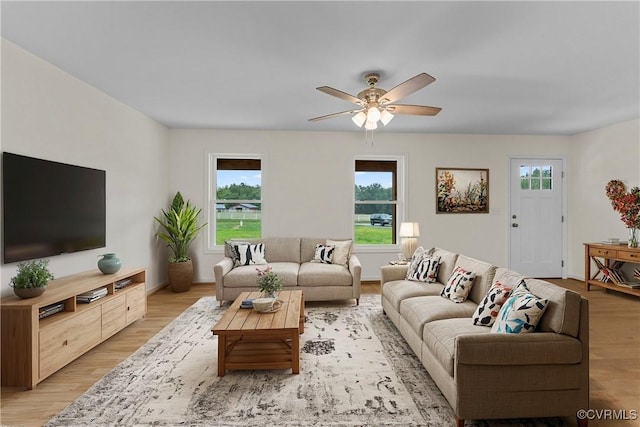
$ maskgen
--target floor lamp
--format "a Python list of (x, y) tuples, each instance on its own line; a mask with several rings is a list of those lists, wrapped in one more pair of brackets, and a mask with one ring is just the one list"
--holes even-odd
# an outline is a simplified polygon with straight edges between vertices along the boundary
[(402, 254), (405, 259), (410, 259), (415, 251), (417, 247), (417, 238), (419, 235), (419, 224), (410, 222), (403, 222), (400, 226), (399, 236), (401, 237), (401, 248)]

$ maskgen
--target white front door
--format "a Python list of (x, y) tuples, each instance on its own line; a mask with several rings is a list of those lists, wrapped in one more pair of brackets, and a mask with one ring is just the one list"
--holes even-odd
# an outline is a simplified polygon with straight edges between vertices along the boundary
[(511, 160), (510, 197), (510, 268), (526, 276), (546, 278), (562, 278), (563, 255), (562, 221), (563, 180), (562, 159), (529, 159), (515, 158)]

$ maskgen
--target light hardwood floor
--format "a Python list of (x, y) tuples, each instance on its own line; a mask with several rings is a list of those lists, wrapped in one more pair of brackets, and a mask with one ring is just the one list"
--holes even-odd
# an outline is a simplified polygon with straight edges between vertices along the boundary
[[(28, 391), (2, 387), (0, 413), (0, 424), (4, 426), (40, 426), (78, 397), (118, 363), (125, 359), (183, 311), (203, 296), (215, 296), (213, 284), (195, 284), (189, 292), (176, 294), (164, 288), (148, 296), (148, 311), (145, 319), (138, 321), (48, 378), (35, 389)], [(574, 280), (551, 280), (555, 283), (578, 292), (590, 300), (590, 405), (592, 410), (612, 410), (618, 417), (623, 409), (628, 416), (632, 411), (640, 412), (640, 298), (611, 291), (599, 290), (584, 291), (582, 282)], [(640, 420), (596, 420), (590, 422), (590, 426), (640, 426)], [(377, 283), (368, 283), (363, 285), (363, 293), (380, 293)], [(567, 418), (569, 425), (575, 425), (574, 418)]]

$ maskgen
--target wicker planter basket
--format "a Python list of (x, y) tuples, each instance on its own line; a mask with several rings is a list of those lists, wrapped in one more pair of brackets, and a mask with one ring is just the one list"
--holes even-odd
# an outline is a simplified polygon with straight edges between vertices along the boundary
[(175, 292), (184, 292), (189, 290), (191, 286), (193, 278), (193, 265), (191, 260), (185, 262), (169, 263), (168, 269), (169, 283), (171, 290)]

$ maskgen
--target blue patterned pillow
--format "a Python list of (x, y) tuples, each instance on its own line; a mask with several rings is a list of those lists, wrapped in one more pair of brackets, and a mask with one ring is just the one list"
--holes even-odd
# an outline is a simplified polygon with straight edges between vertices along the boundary
[(314, 257), (311, 262), (319, 263), (332, 264), (333, 254), (335, 250), (335, 246), (331, 245), (327, 245), (317, 244), (316, 247)]
[(540, 298), (528, 293), (512, 295), (503, 305), (491, 330), (492, 333), (513, 333), (513, 334), (534, 332), (537, 324), (547, 308), (549, 300)]
[(440, 295), (445, 298), (447, 298), (457, 303), (461, 303), (466, 300), (473, 285), (475, 277), (476, 277), (475, 272), (468, 271), (458, 266), (453, 271), (445, 286), (442, 290)]
[(424, 282), (429, 283), (433, 283), (437, 281), (437, 275), (440, 262), (440, 256), (423, 256), (415, 263), (415, 267), (412, 260), (412, 268), (408, 272), (408, 280)]

